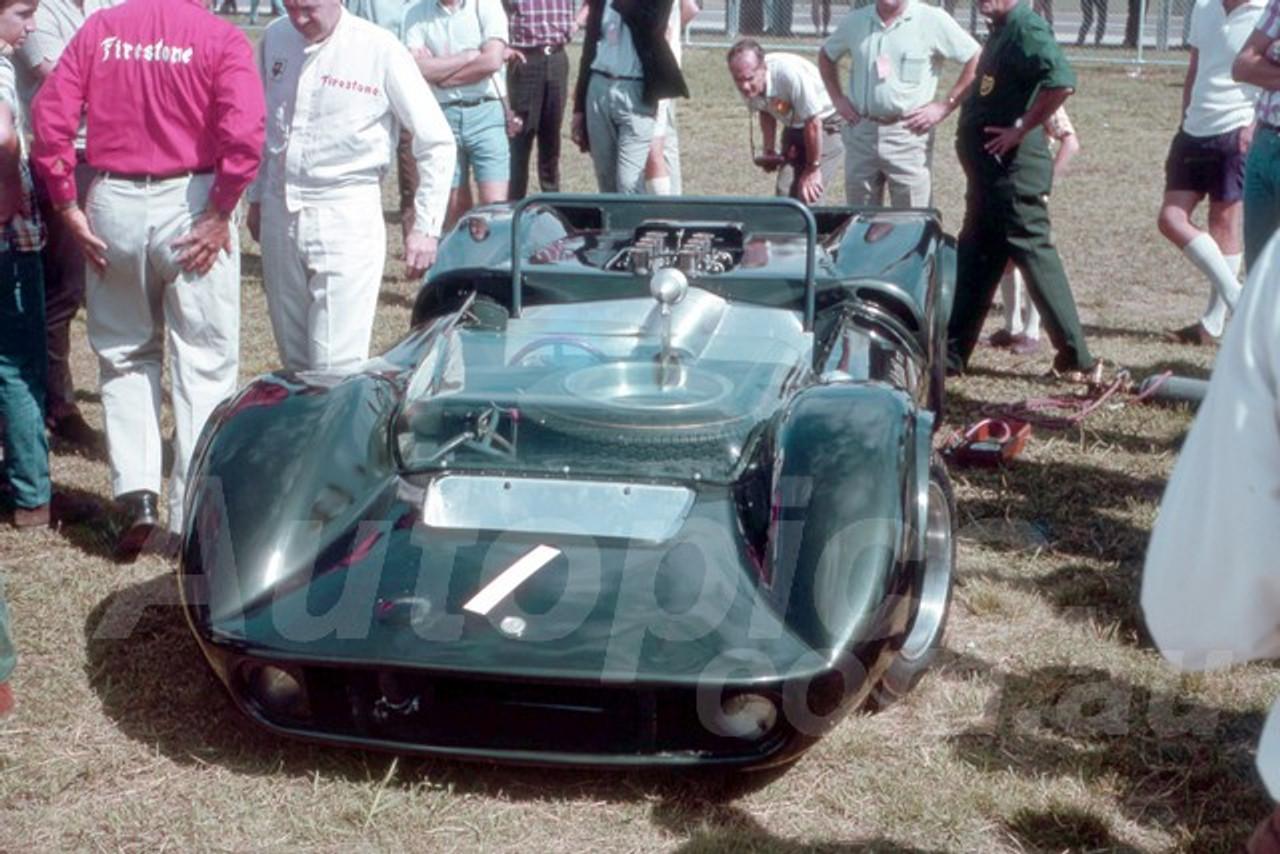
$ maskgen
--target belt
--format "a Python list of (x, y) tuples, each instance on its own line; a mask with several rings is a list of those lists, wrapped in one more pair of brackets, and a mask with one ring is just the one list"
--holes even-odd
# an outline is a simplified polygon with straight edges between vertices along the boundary
[(563, 52), (564, 48), (564, 44), (544, 44), (540, 45), (512, 45), (513, 49), (521, 52), (525, 54), (539, 54), (547, 56)]
[(834, 113), (822, 120), (822, 124), (824, 132), (829, 133), (840, 133), (847, 124), (847, 123), (839, 113)]
[(890, 117), (882, 117), (867, 115), (863, 115), (862, 118), (877, 124), (888, 126), (897, 124), (904, 120), (902, 116)]
[(165, 174), (127, 173), (105, 170), (99, 174), (105, 179), (147, 184), (158, 183), (167, 181), (185, 179), (199, 175), (205, 175), (212, 174), (212, 169), (204, 170), (188, 170)]
[(592, 68), (590, 72), (602, 76), (611, 81), (643, 81), (643, 77), (623, 75), (616, 75), (597, 69)]
[(476, 99), (458, 99), (447, 102), (442, 106), (449, 107), (453, 107), (470, 108), (479, 106), (483, 104), (499, 100), (494, 97), (484, 97)]
[(1280, 134), (1280, 126), (1259, 120), (1257, 124), (1259, 128), (1265, 129), (1277, 134)]

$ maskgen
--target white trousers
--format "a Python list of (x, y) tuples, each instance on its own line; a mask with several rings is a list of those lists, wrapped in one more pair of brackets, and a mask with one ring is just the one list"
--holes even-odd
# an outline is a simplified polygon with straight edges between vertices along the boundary
[(270, 197), (262, 199), (260, 232), (264, 283), (272, 326), (282, 364), (286, 369), (337, 372), (351, 371), (367, 360), (386, 253), (386, 236), (379, 185), (372, 185), (368, 191), (353, 191), (323, 204), (289, 212), (282, 198)]
[(172, 243), (189, 232), (207, 203), (213, 175), (151, 182), (99, 177), (91, 186), (85, 204), (91, 228), (107, 245), (107, 266), (103, 273), (86, 264), (87, 325), (90, 342), (98, 358), (114, 496), (138, 490), (162, 491), (161, 383), (166, 341), (169, 350), (174, 423), (174, 458), (168, 492), (169, 530), (181, 531), (188, 465), (199, 434), (213, 409), (237, 389), (240, 307), (240, 260), (236, 224), (231, 223), (232, 253), (222, 252), (210, 273), (202, 276), (182, 272)]

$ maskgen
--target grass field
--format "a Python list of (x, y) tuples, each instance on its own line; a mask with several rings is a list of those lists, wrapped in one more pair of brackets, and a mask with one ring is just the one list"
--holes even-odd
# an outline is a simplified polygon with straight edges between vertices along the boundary
[[(944, 662), (905, 702), (877, 716), (852, 716), (786, 774), (743, 792), (727, 792), (701, 776), (515, 769), (412, 759), (288, 743), (256, 730), (235, 710), (199, 655), (176, 604), (170, 564), (152, 555), (123, 567), (110, 560), (113, 533), (105, 523), (23, 534), (0, 528), (0, 557), (22, 658), (15, 676), (20, 712), (0, 725), (0, 851), (421, 851), (940, 852), (1229, 851), (1268, 807), (1252, 765), (1252, 746), (1278, 679), (1267, 666), (1183, 678), (1166, 667), (1144, 639), (1136, 598), (1144, 547), (1166, 477), (1191, 416), (1186, 410), (1115, 405), (1066, 430), (1037, 430), (1025, 454), (1007, 472), (956, 470), (961, 527), (960, 578)], [(1068, 105), (1085, 149), (1052, 201), (1057, 235), (1095, 353), (1141, 377), (1164, 369), (1205, 377), (1215, 354), (1161, 343), (1160, 332), (1197, 318), (1208, 287), (1155, 229), (1165, 151), (1178, 119), (1181, 70), (1090, 67)], [(718, 54), (694, 50), (686, 58), (695, 98), (679, 115), (687, 192), (697, 194), (763, 194), (771, 182), (748, 163), (747, 120)], [(1041, 378), (1052, 355), (1021, 359), (980, 349), (969, 374), (949, 387), (949, 431), (989, 407), (1058, 392)], [(246, 378), (275, 364), (254, 244), (245, 243), (243, 370)], [(949, 229), (958, 228), (963, 187), (952, 152), (953, 118), (939, 132), (936, 156), (937, 204)], [(58, 486), (109, 505), (106, 464), (58, 452), (52, 461)], [(414, 288), (389, 263), (375, 344), (383, 347), (404, 333)], [(76, 369), (85, 413), (100, 427), (95, 367), (76, 322)], [(566, 148), (566, 190), (592, 190), (586, 158)]]

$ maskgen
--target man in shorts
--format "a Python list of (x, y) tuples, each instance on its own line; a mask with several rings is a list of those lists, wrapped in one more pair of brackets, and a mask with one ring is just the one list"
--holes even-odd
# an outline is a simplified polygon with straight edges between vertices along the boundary
[[(1250, 87), (1232, 80), (1232, 64), (1264, 9), (1261, 0), (1210, 0), (1195, 4), (1189, 34), (1190, 60), (1183, 88), (1184, 117), (1167, 153), (1165, 193), (1158, 217), (1158, 229), (1210, 280), (1212, 291), (1207, 308), (1198, 321), (1167, 334), (1172, 342), (1203, 346), (1216, 341), (1223, 332), (1228, 311), (1233, 311), (1241, 289), (1237, 278), (1243, 254), (1242, 216), (1245, 163), (1254, 132), (1254, 93)], [(1207, 195), (1209, 202), (1207, 230), (1201, 230), (1191, 221), (1193, 211)]]
[(403, 37), (440, 106), (457, 142), (457, 161), (445, 224), (446, 231), (473, 205), (470, 182), (474, 176), (479, 205), (507, 201), (510, 175), (510, 148), (506, 125), (504, 63), (509, 41), (509, 21), (500, 0), (435, 0), (414, 5), (404, 14)]

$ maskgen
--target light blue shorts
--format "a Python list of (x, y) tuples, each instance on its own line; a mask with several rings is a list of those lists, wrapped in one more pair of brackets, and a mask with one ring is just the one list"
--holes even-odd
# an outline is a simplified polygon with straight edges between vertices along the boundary
[(501, 100), (494, 99), (471, 106), (441, 105), (457, 144), (457, 163), (452, 184), (454, 188), (461, 186), (469, 168), (476, 182), (510, 181), (510, 151), (506, 128), (505, 112)]

